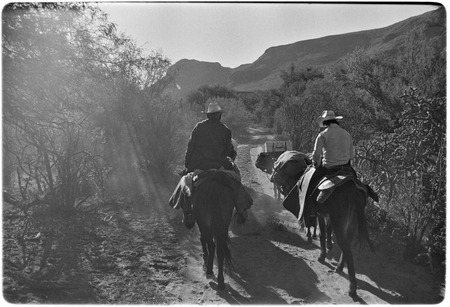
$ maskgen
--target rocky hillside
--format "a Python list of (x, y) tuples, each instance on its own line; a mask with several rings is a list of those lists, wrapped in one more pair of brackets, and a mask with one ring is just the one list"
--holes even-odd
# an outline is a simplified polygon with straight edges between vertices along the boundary
[(252, 91), (260, 89), (278, 88), (281, 84), (280, 71), (285, 70), (292, 64), (298, 67), (321, 67), (332, 65), (358, 47), (363, 47), (369, 54), (386, 53), (395, 53), (410, 31), (418, 31), (422, 26), (426, 27), (426, 34), (430, 39), (434, 39), (441, 33), (440, 28), (437, 24), (445, 25), (445, 9), (442, 7), (437, 10), (413, 17), (384, 28), (356, 32), (301, 41), (286, 45), (272, 47), (268, 49), (254, 63), (242, 65), (234, 69), (223, 67), (218, 63), (210, 63), (183, 59), (171, 66), (171, 72), (176, 72), (175, 83), (172, 87), (173, 92), (177, 94), (178, 98), (182, 98), (191, 91), (203, 85), (220, 85), (241, 91)]

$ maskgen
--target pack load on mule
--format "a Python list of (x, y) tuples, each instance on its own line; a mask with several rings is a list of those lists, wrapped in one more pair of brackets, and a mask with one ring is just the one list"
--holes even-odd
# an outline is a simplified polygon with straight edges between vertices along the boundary
[(284, 196), (286, 196), (289, 192), (295, 185), (307, 167), (307, 166), (312, 164), (311, 160), (307, 156), (306, 154), (296, 151), (286, 151), (278, 157), (274, 164), (274, 169), (272, 174), (270, 178), (270, 181), (277, 185)]
[(280, 155), (287, 151), (292, 150), (292, 141), (269, 141), (264, 144), (264, 150), (258, 154), (255, 164), (257, 168), (270, 175), (273, 171), (274, 162), (277, 160)]
[[(273, 172), (274, 166), (274, 162), (278, 159), (280, 155), (287, 151), (292, 150), (292, 141), (269, 141), (264, 144), (264, 151), (260, 152), (257, 157), (255, 164), (256, 167), (264, 172), (270, 176)], [(281, 193), (279, 188), (274, 182), (273, 185), (274, 197), (277, 199), (281, 199)]]
[(261, 151), (257, 156), (257, 158), (255, 162), (255, 166), (262, 171), (269, 175), (273, 172), (273, 168), (274, 160), (275, 160), (283, 153), (281, 152), (267, 152)]

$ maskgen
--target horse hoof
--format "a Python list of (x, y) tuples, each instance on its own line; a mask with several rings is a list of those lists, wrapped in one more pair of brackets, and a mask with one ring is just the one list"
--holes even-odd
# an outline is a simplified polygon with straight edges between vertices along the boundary
[(206, 277), (210, 279), (213, 278), (214, 278), (214, 276), (213, 272), (206, 272)]
[(328, 250), (331, 251), (333, 246), (332, 244), (328, 244), (327, 247)]
[(313, 239), (317, 239), (317, 235), (313, 235)]
[(226, 289), (225, 284), (219, 284), (218, 287), (218, 291), (222, 291)]
[(318, 259), (318, 261), (322, 263), (325, 262), (326, 255), (322, 254), (321, 254)]
[(312, 238), (310, 237), (308, 237), (308, 244), (312, 244)]
[(358, 298), (357, 292), (356, 289), (357, 289), (356, 285), (350, 285), (349, 292), (349, 296), (353, 298), (354, 300)]

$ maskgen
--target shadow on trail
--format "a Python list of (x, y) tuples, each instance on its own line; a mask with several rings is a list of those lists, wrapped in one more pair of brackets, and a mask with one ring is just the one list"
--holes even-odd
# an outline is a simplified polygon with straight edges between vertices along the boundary
[(267, 206), (277, 206), (276, 210), (272, 207), (270, 212), (283, 211), (282, 205), (269, 196), (253, 191), (249, 191), (254, 198), (254, 206), (249, 212), (249, 217), (245, 225), (231, 224), (230, 229), (235, 235), (230, 237), (230, 245), (236, 270), (229, 277), (243, 289), (249, 296), (244, 296), (232, 287), (231, 282), (227, 286), (227, 292), (218, 294), (230, 304), (276, 304), (299, 303), (311, 303), (330, 300), (328, 296), (319, 290), (317, 286), (320, 282), (315, 272), (311, 269), (306, 260), (302, 256), (302, 250), (317, 247), (309, 245), (294, 229), (289, 229), (289, 225), (272, 223), (275, 221), (282, 221), (266, 213)]
[[(298, 226), (283, 220), (278, 214), (284, 210), (281, 203), (265, 194), (249, 189), (254, 201), (254, 207), (249, 211), (250, 215), (246, 226), (231, 224), (229, 229), (237, 235), (230, 240), (233, 255), (236, 265), (236, 271), (230, 278), (240, 284), (250, 297), (245, 297), (240, 294), (228, 284), (227, 291), (220, 296), (230, 303), (255, 304), (317, 303), (322, 302), (327, 302), (331, 299), (318, 288), (319, 281), (318, 277), (311, 267), (311, 261), (317, 261), (320, 253), (320, 241), (318, 240), (310, 244), (300, 234), (300, 230)], [(358, 278), (359, 289), (369, 292), (388, 303), (401, 303), (401, 298)], [(333, 248), (328, 254), (327, 261), (321, 264), (327, 267), (330, 274), (335, 274), (335, 270), (341, 251), (334, 241)], [(358, 248), (354, 248), (356, 256), (360, 258), (357, 265), (357, 273), (361, 273), (362, 268), (368, 268), (367, 260)], [(317, 257), (312, 260), (302, 255), (305, 250), (317, 250)], [(355, 302), (362, 304), (367, 304), (360, 296)], [(342, 276), (348, 279), (347, 275), (343, 272)], [(289, 302), (284, 298), (290, 297)], [(266, 213), (271, 210), (272, 215)], [(387, 283), (380, 281), (382, 285)]]
[[(259, 304), (274, 304), (299, 303), (305, 303), (326, 300), (327, 296), (321, 292), (317, 287), (319, 281), (315, 273), (302, 258), (300, 254), (292, 250), (288, 251), (283, 250), (284, 248), (291, 249), (296, 248), (279, 242), (273, 241), (266, 235), (261, 235), (257, 236), (243, 236), (235, 237), (231, 239), (236, 267), (236, 272), (232, 277), (251, 297), (249, 302)], [(280, 297), (286, 297), (287, 293), (292, 301), (286, 301)]]
[[(391, 284), (388, 272), (382, 275), (387, 276), (381, 280), (374, 280), (378, 287), (375, 286), (357, 277), (358, 289), (366, 291), (389, 304), (398, 304), (404, 303), (404, 299), (400, 296), (389, 293), (389, 288)], [(355, 266), (356, 274), (362, 274), (372, 279), (370, 271), (377, 270), (385, 270), (376, 263), (374, 262), (372, 257), (376, 257), (366, 248), (360, 248), (354, 244), (353, 249), (355, 261)], [(329, 273), (338, 274), (342, 276), (348, 281), (347, 267), (345, 267), (344, 272), (338, 273), (335, 271), (341, 254), (341, 250), (337, 244), (333, 242), (333, 249), (327, 253), (326, 261), (320, 263), (329, 268)], [(357, 297), (354, 301), (362, 304), (368, 304), (361, 297)], [(401, 291), (398, 289), (391, 289), (391, 292), (395, 293)], [(379, 274), (371, 274), (377, 276)]]
[[(429, 293), (440, 292), (431, 290), (436, 286), (436, 281), (424, 268), (418, 267), (410, 263), (402, 262), (397, 263), (386, 261), (386, 257), (379, 252), (375, 254), (366, 249), (359, 250), (356, 246), (355, 251), (355, 266), (357, 274), (362, 274), (370, 278), (373, 283), (371, 284), (365, 281), (358, 279), (358, 288), (369, 292), (390, 304), (436, 304), (442, 302), (442, 297), (437, 295), (424, 296), (425, 291)], [(420, 285), (420, 287), (415, 288), (415, 285)]]

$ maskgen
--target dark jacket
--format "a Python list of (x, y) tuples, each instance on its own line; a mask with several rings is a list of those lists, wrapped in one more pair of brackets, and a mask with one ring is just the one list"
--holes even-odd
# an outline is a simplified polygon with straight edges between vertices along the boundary
[(231, 132), (228, 127), (227, 127), (218, 120), (206, 119), (195, 126), (188, 144), (185, 159), (185, 166), (188, 171), (192, 171), (196, 169), (206, 170), (212, 168), (216, 169), (222, 166), (227, 169), (231, 169), (231, 164), (227, 158), (233, 154), (233, 150), (231, 140)]

